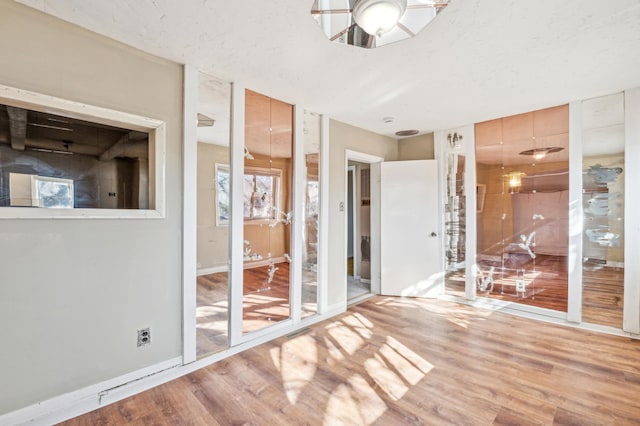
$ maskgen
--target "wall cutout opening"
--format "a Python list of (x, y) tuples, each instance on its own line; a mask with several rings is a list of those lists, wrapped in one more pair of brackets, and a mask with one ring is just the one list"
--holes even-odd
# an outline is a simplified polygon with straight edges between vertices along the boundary
[(13, 106), (1, 104), (0, 112), (0, 207), (75, 208), (106, 209), (149, 209), (149, 133)]
[(164, 218), (164, 187), (165, 123), (159, 120), (0, 85), (0, 218)]

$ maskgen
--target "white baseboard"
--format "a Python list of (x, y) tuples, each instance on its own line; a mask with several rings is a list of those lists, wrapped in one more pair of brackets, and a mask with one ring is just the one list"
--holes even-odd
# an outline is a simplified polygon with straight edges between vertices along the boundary
[(482, 308), (498, 311), (512, 315), (521, 317), (570, 327), (580, 329), (608, 334), (622, 337), (626, 337), (640, 340), (640, 335), (626, 332), (618, 328), (583, 322), (579, 323), (571, 322), (566, 319), (566, 313), (512, 302), (507, 302), (495, 299), (479, 298), (475, 300), (468, 300), (464, 298), (448, 295), (439, 296), (440, 299)]
[(345, 302), (329, 306), (326, 312), (305, 319), (293, 327), (278, 330), (264, 335), (188, 364), (182, 364), (182, 357), (178, 357), (93, 385), (46, 400), (0, 416), (0, 425), (51, 425), (70, 419), (116, 402), (165, 383), (246, 350), (279, 337), (292, 333), (300, 329), (331, 318), (345, 312), (347, 307)]
[(244, 262), (243, 268), (245, 269), (249, 269), (258, 267), (267, 266), (272, 262), (275, 264), (282, 263), (287, 261), (285, 257), (273, 257), (273, 258), (250, 261)]
[(207, 268), (198, 269), (197, 272), (197, 276), (209, 275), (210, 274), (223, 272), (227, 272), (229, 270), (228, 269), (227, 265), (218, 265), (220, 266), (216, 266)]
[(0, 425), (20, 425), (24, 424), (37, 425), (51, 425), (87, 412), (99, 408), (104, 397), (111, 390), (130, 383), (140, 381), (166, 370), (175, 369), (181, 365), (183, 357), (177, 357), (133, 372), (67, 393), (52, 398), (17, 410), (0, 416)]
[(606, 264), (606, 266), (611, 267), (624, 269), (624, 262), (611, 261), (607, 261)]
[(340, 302), (335, 304), (327, 306), (326, 312), (325, 312), (321, 314), (324, 318), (330, 318), (332, 317), (340, 314), (346, 312), (347, 308), (347, 303), (345, 302)]

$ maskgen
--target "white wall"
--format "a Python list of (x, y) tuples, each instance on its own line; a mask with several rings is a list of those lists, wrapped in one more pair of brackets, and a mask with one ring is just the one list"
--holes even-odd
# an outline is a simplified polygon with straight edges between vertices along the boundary
[[(0, 220), (0, 381), (1, 385), (0, 414), (181, 355), (181, 209), (182, 69), (179, 65), (151, 56), (12, 2), (4, 1), (0, 3), (0, 84), (158, 119), (166, 121), (166, 219), (140, 220), (77, 219), (61, 220)], [(152, 327), (152, 345), (140, 349), (136, 348), (137, 328)]]
[[(330, 126), (330, 138), (329, 155), (330, 161), (329, 192), (329, 253), (328, 296), (327, 301), (329, 306), (345, 303), (346, 292), (345, 288), (346, 266), (347, 259), (345, 249), (346, 228), (345, 224), (346, 204), (345, 182), (346, 176), (345, 153), (347, 149), (382, 157), (386, 160), (396, 160), (398, 155), (397, 144), (396, 140), (336, 121), (331, 119)], [(339, 202), (344, 202), (345, 208), (343, 212), (339, 210)]]

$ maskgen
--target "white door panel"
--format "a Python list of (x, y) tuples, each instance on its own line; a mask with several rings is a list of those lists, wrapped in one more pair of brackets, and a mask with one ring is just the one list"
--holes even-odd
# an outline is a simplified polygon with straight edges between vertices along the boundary
[(441, 238), (438, 234), (439, 227), (438, 184), (438, 169), (436, 160), (384, 162), (381, 165), (381, 294), (386, 295), (421, 297), (433, 297), (442, 294), (442, 277), (440, 253)]

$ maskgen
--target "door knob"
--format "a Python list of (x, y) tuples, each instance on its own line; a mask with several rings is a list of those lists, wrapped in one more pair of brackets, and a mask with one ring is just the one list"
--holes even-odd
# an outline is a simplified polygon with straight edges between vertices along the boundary
[(437, 236), (436, 232), (431, 232), (430, 236), (432, 237), (436, 237)]

